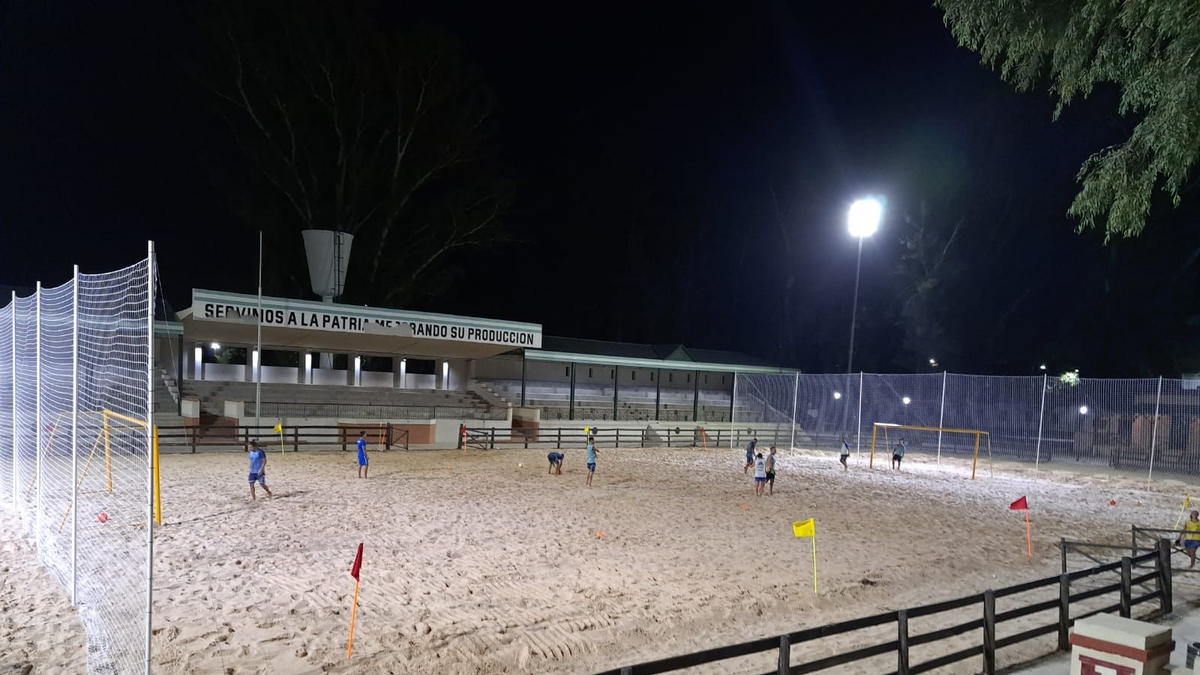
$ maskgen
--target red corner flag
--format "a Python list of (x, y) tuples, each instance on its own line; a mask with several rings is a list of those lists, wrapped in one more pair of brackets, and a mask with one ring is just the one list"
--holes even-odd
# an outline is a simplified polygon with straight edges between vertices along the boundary
[(362, 562), (363, 552), (363, 543), (359, 543), (351, 571), (351, 576), (357, 580), (359, 579), (359, 575)]
[(1022, 495), (1022, 497), (1010, 504), (1010, 510), (1028, 510), (1028, 506), (1026, 497)]

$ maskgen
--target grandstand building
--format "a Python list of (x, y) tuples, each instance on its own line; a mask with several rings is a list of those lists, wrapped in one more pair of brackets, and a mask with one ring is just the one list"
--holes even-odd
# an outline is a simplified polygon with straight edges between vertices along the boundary
[[(749, 355), (672, 345), (655, 346), (544, 336), (539, 324), (267, 297), (251, 295), (195, 289), (191, 307), (156, 325), (157, 360), (156, 421), (163, 428), (190, 428), (197, 443), (220, 442), (259, 435), (264, 427), (340, 426), (351, 429), (370, 429), (382, 425), (404, 430), (411, 445), (455, 446), (462, 426), (502, 429), (597, 426), (715, 428), (754, 419), (753, 401), (739, 401), (734, 382), (738, 375), (796, 373)], [(261, 312), (262, 355), (255, 349)], [(255, 410), (256, 385), (261, 389), (261, 410)]]

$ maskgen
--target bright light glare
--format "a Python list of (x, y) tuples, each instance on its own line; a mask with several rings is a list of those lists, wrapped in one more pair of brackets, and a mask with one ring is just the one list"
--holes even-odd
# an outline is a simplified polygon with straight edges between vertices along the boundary
[(908, 405), (911, 403), (911, 399), (909, 397), (905, 396), (902, 400), (903, 404)]
[(1088, 413), (1088, 408), (1085, 404), (1079, 408), (1079, 410), (1080, 414), (1085, 415)]
[(210, 345), (211, 349), (215, 351), (221, 349), (221, 345), (217, 342), (212, 342)]
[(836, 400), (840, 399), (842, 396), (840, 392), (834, 392), (832, 397)]
[(857, 200), (851, 205), (848, 216), (849, 232), (854, 237), (863, 238), (871, 236), (877, 231), (882, 215), (883, 206), (877, 199), (871, 198)]
[(1039, 368), (1043, 371), (1047, 370), (1047, 366), (1045, 364), (1041, 364)]

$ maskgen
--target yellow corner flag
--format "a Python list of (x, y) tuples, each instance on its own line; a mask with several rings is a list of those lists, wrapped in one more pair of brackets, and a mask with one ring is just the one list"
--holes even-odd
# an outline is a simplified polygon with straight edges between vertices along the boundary
[(285, 454), (284, 445), (283, 430), (281, 422), (277, 423), (273, 429), (274, 432), (279, 433), (280, 437), (281, 447), (281, 454)]
[(796, 538), (810, 538), (812, 542), (813, 573), (814, 589), (814, 594), (818, 593), (817, 576), (817, 563), (815, 547), (815, 522), (813, 518), (793, 523), (793, 533)]
[(282, 433), (282, 427), (281, 423), (277, 423), (273, 429), (274, 433)]
[(1185, 494), (1185, 498), (1175, 525), (1174, 529), (1178, 531), (1185, 519), (1185, 514), (1190, 505), (1190, 495)]

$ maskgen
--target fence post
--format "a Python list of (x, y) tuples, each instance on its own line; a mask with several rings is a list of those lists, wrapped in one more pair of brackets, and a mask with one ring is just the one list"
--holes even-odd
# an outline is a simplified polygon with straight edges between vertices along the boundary
[(1048, 386), (1048, 374), (1043, 374), (1043, 388), (1039, 416), (1038, 434), (1035, 455), (1035, 470), (1040, 466), (1040, 450), (1043, 434), (1044, 410), (1046, 393)]
[(996, 641), (995, 632), (995, 596), (993, 591), (989, 589), (984, 594), (983, 658), (984, 664), (983, 671), (984, 675), (994, 675), (996, 667), (995, 662)]
[(1067, 546), (1065, 538), (1060, 538), (1061, 569), (1061, 573), (1066, 574), (1067, 572)]
[(621, 675), (633, 675), (633, 668), (629, 666), (621, 668)]
[(558, 426), (557, 430), (556, 441), (556, 449), (561, 449), (561, 444), (562, 428)]
[(733, 432), (734, 424), (736, 423), (735, 416), (735, 410), (737, 387), (737, 375), (736, 371), (733, 375), (733, 378), (730, 409), (730, 424), (731, 434), (730, 445), (731, 451), (734, 447)]
[[(71, 443), (71, 505), (72, 519), (71, 542), (71, 581), (70, 594), (72, 604), (77, 605), (77, 532), (78, 514), (77, 497), (78, 489), (77, 468), (78, 404), (79, 400), (78, 387), (79, 337), (79, 267), (75, 264), (73, 273), (72, 290), (72, 371), (71, 396), (72, 400)], [(153, 411), (147, 413), (152, 418)], [(17, 486), (14, 482), (14, 493)]]
[(940, 458), (942, 446), (942, 437), (943, 433), (941, 429), (944, 425), (944, 410), (946, 391), (947, 386), (948, 372), (944, 370), (943, 375), (943, 384), (941, 398), (939, 418), (939, 425), (937, 451), (937, 463), (940, 467)]
[(191, 453), (195, 454), (196, 450), (196, 446), (198, 439), (198, 425), (195, 426), (185, 427), (190, 443)]
[(1149, 488), (1149, 484), (1152, 479), (1158, 423), (1163, 380), (1160, 375), (1158, 383), (1157, 393), (1154, 416), (1152, 427), (1152, 436), (1150, 450), (1149, 466), (1147, 482), (1148, 481), (1147, 487)]
[(898, 675), (908, 675), (909, 669), (909, 636), (907, 610), (902, 609), (897, 612), (898, 638), (897, 665), (897, 671)]
[(293, 451), (298, 453), (299, 439), (299, 430), (297, 427), (293, 427)]
[(1169, 614), (1173, 611), (1171, 555), (1171, 544), (1169, 539), (1158, 539), (1159, 586), (1161, 593), (1161, 614)]
[(793, 408), (791, 430), (789, 438), (789, 450), (795, 450), (795, 432), (796, 418), (798, 407), (798, 395), (799, 371), (796, 372), (795, 377), (793, 396)]
[(1120, 616), (1124, 618), (1130, 618), (1131, 614), (1132, 592), (1131, 580), (1132, 574), (1132, 565), (1130, 556), (1121, 558), (1121, 578), (1120, 601)]
[(1070, 576), (1065, 572), (1059, 576), (1059, 607), (1058, 630), (1058, 649), (1061, 651), (1066, 651), (1070, 649), (1069, 639), (1070, 617)]
[(672, 448), (671, 433), (669, 427), (666, 431), (667, 444), (668, 448)]
[(862, 412), (862, 397), (864, 377), (863, 372), (860, 370), (860, 381), (858, 403), (858, 408), (856, 424), (856, 463), (859, 458), (861, 451)]
[(790, 671), (790, 645), (789, 636), (785, 634), (779, 637), (778, 668), (778, 675), (789, 675)]
[(490, 428), (489, 433), (490, 440), (489, 449), (495, 450), (495, 428)]
[(1131, 525), (1131, 552), (1130, 557), (1137, 557), (1137, 525)]

